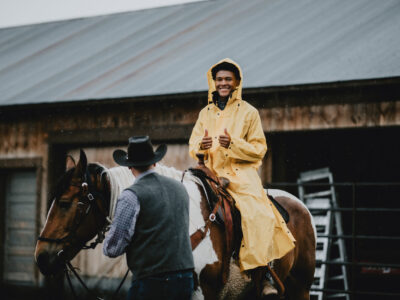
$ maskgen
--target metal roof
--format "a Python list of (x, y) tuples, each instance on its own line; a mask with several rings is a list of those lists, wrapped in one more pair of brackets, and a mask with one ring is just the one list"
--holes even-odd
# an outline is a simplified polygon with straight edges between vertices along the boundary
[(206, 72), (211, 65), (222, 58), (229, 57), (241, 64), (244, 74), (244, 88), (316, 83), (400, 76), (400, 0), (377, 1), (373, 0), (331, 1), (303, 0), (292, 1), (286, 0), (214, 0), (104, 16), (10, 28), (0, 29), (0, 105), (9, 105), (144, 96), (194, 92), (207, 90)]

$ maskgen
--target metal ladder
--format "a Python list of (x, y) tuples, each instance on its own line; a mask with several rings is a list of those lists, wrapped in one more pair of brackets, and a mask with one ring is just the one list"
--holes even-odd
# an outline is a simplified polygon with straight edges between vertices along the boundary
[[(331, 212), (330, 208), (334, 209), (338, 207), (332, 174), (328, 168), (314, 170), (300, 173), (298, 184), (299, 197), (306, 205), (311, 210), (317, 231), (317, 238), (316, 257), (317, 263), (312, 288), (323, 289), (328, 287), (328, 282), (336, 281), (336, 284), (341, 286), (342, 290), (348, 291), (348, 284), (346, 268), (344, 264), (330, 268), (325, 264), (320, 262), (330, 260), (330, 261), (343, 262), (347, 260), (344, 239), (340, 238), (319, 237), (318, 235), (330, 235), (334, 234), (339, 235), (343, 235), (341, 214), (340, 211)], [(324, 295), (323, 291), (310, 291), (311, 299), (341, 299), (350, 300), (349, 294), (343, 293), (339, 293)], [(312, 186), (313, 183), (318, 183), (319, 185)]]

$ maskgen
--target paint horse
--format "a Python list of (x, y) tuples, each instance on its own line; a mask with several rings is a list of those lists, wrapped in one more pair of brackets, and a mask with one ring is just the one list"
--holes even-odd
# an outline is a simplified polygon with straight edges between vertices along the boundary
[[(81, 151), (78, 164), (66, 172), (60, 179), (53, 194), (54, 198), (49, 211), (45, 225), (39, 237), (35, 251), (35, 258), (40, 271), (45, 275), (55, 274), (63, 270), (66, 261), (70, 261), (84, 247), (86, 242), (92, 239), (97, 235), (101, 236), (108, 224), (109, 216), (112, 216), (118, 195), (135, 180), (132, 174), (126, 167), (117, 167), (108, 169), (96, 163), (88, 164), (85, 153)], [(309, 299), (309, 290), (313, 280), (315, 265), (315, 227), (312, 222), (312, 218), (309, 212), (302, 202), (292, 195), (280, 190), (268, 190), (269, 194), (273, 196), (289, 213), (290, 219), (288, 226), (296, 239), (296, 248), (279, 260), (274, 262), (274, 268), (277, 274), (282, 280), (286, 288), (285, 299), (305, 300)], [(247, 299), (254, 298), (254, 285), (248, 276), (240, 272), (237, 262), (230, 258), (229, 272), (227, 280), (222, 280), (222, 273), (226, 241), (223, 227), (214, 223), (210, 223), (208, 233), (193, 252), (197, 285), (192, 299), (214, 300), (219, 299)], [(198, 178), (186, 172), (183, 183), (190, 197), (190, 234), (194, 233), (200, 228), (204, 227), (211, 213), (201, 182)], [(183, 177), (183, 172), (157, 163), (156, 170), (159, 174), (179, 180)]]

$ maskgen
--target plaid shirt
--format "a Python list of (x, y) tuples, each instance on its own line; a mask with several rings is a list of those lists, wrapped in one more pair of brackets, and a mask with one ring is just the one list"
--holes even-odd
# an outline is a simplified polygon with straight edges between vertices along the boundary
[[(103, 248), (103, 254), (109, 257), (116, 257), (122, 255), (131, 241), (134, 235), (136, 222), (140, 211), (140, 204), (136, 194), (129, 190), (124, 190), (120, 195), (117, 202), (114, 218), (109, 231), (104, 241)], [(139, 179), (155, 171), (151, 169), (142, 173), (136, 178), (135, 182)]]

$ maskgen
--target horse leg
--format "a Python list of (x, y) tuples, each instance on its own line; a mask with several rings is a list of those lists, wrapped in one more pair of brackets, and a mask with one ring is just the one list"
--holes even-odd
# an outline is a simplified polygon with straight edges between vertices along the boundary
[(293, 266), (295, 257), (294, 255), (294, 251), (292, 250), (287, 254), (280, 259), (276, 260), (273, 261), (272, 265), (272, 269), (274, 270), (278, 277), (282, 282), (283, 283), (288, 276)]
[(291, 300), (310, 300), (310, 292), (308, 286), (307, 288), (308, 285), (303, 282), (301, 282), (293, 276), (289, 275), (286, 281), (288, 289), (287, 290), (287, 297), (284, 299)]
[[(314, 267), (313, 260), (309, 260), (305, 257), (301, 257), (303, 258), (299, 260), (303, 263), (297, 265), (290, 270), (290, 274), (288, 276), (285, 283), (287, 291), (288, 299), (293, 300), (310, 300), (310, 288), (314, 278)], [(307, 257), (312, 257), (311, 255)]]
[(314, 239), (310, 240), (309, 244), (305, 244), (303, 239), (303, 243), (299, 243), (299, 249), (303, 250), (297, 252), (296, 263), (290, 271), (288, 278), (288, 289), (289, 299), (300, 300), (310, 300), (310, 288), (312, 284), (314, 279), (315, 261), (315, 254)]
[(204, 300), (216, 300), (218, 299), (218, 295), (215, 290), (215, 289), (212, 285), (206, 284), (202, 284), (201, 286), (203, 297), (204, 295)]
[(223, 285), (222, 280), (222, 262), (214, 262), (216, 263), (206, 265), (200, 273), (199, 279), (199, 283), (205, 300), (217, 300), (218, 298), (219, 292), (222, 288)]
[[(272, 269), (276, 274), (278, 278), (281, 282), (283, 286), (284, 287), (282, 288), (286, 290), (285, 281), (289, 274), (291, 269), (292, 269), (294, 261), (294, 251), (291, 251), (283, 257), (281, 259), (273, 261), (271, 265), (272, 265)], [(282, 291), (281, 285), (276, 282), (275, 281), (274, 286), (274, 287), (278, 289), (280, 294), (284, 292), (284, 294), (287, 294), (287, 292)], [(263, 297), (263, 299), (279, 299), (279, 297), (277, 296), (272, 296), (272, 295), (268, 297)], [(267, 280), (266, 279), (265, 285), (267, 288), (269, 284)], [(263, 293), (264, 295), (264, 290)]]

